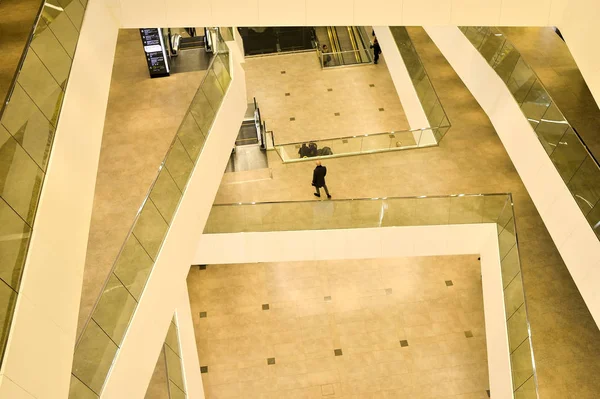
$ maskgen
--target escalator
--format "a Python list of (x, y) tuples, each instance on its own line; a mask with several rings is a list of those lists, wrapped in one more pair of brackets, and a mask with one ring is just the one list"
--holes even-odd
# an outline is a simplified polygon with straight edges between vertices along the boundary
[(372, 63), (372, 58), (370, 48), (370, 43), (367, 33), (363, 27), (347, 26), (342, 27), (319, 27), (315, 28), (315, 36), (317, 40), (321, 63), (324, 68), (328, 67), (354, 65)]

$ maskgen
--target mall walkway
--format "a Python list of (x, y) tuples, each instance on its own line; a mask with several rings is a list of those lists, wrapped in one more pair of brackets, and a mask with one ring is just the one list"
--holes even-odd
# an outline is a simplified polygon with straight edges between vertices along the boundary
[(516, 47), (529, 65), (531, 66), (571, 125), (576, 129), (596, 159), (600, 159), (600, 110), (580, 72), (565, 42), (549, 27), (512, 27), (500, 29)]
[[(511, 192), (514, 198), (520, 244), (520, 252), (540, 388), (540, 397), (546, 399), (594, 399), (600, 391), (600, 332), (589, 313), (556, 248), (502, 144), (486, 115), (433, 43), (421, 28), (408, 28), (410, 34), (450, 118), (452, 128), (442, 141), (439, 147), (333, 159), (323, 163), (328, 167), (327, 184), (334, 198), (379, 197)], [(314, 166), (311, 162), (282, 165), (275, 153), (270, 152), (273, 179), (234, 185), (222, 185), (216, 199), (216, 203), (305, 200), (314, 198), (310, 182)]]
[(111, 83), (98, 170), (85, 268), (78, 328), (78, 336), (96, 300), (131, 227), (135, 217), (153, 181), (158, 176), (158, 169), (204, 75), (203, 71), (176, 74), (166, 78), (150, 79), (138, 29), (122, 29), (119, 33)]

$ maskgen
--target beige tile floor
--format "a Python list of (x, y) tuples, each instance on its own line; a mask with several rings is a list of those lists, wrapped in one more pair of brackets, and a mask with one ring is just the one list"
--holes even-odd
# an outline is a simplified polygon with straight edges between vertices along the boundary
[[(333, 159), (325, 163), (328, 168), (327, 183), (334, 198), (436, 195), (463, 193), (481, 193), (512, 192), (514, 197), (523, 273), (539, 381), (541, 398), (574, 399), (597, 399), (600, 385), (600, 334), (527, 192), (488, 118), (445, 59), (421, 28), (408, 28), (410, 33), (452, 123), (452, 128), (442, 141), (440, 147)], [(313, 190), (310, 184), (314, 165), (310, 163), (281, 164), (276, 154), (270, 153), (270, 165), (274, 179), (233, 185), (222, 185), (216, 199), (217, 203), (299, 200), (313, 199)]]
[(248, 58), (244, 66), (246, 73), (248, 102), (256, 97), (261, 111), (261, 115), (267, 124), (267, 129), (274, 131), (276, 144), (351, 136), (402, 130), (408, 129), (408, 123), (385, 62), (375, 65), (369, 65), (322, 70), (315, 52)]
[[(476, 255), (465, 256), (351, 260), (223, 265), (208, 265), (204, 271), (194, 266), (187, 278), (195, 324), (200, 363), (209, 369), (202, 376), (207, 399), (232, 398), (485, 398), (488, 387), (487, 362), (480, 266)], [(268, 358), (274, 358), (275, 364), (269, 365)], [(341, 349), (341, 355), (335, 355), (335, 349)], [(409, 346), (401, 346), (404, 339)], [(200, 312), (207, 312), (201, 319)]]
[(514, 27), (508, 28), (504, 27), (500, 29), (516, 47), (527, 62), (534, 70), (564, 115), (581, 136), (597, 159), (600, 159), (600, 110), (578, 68), (567, 46), (550, 27)]
[(78, 334), (81, 330), (82, 323), (86, 320), (132, 224), (136, 214), (153, 181), (158, 176), (158, 168), (204, 75), (202, 71), (172, 75), (168, 78), (150, 79), (138, 29), (122, 29), (119, 33), (103, 136), (87, 252), (80, 312)]

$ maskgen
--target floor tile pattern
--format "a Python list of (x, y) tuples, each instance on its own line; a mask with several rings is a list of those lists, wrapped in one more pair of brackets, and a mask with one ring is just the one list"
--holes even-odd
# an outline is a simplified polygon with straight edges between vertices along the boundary
[[(248, 102), (256, 98), (268, 129), (274, 131), (276, 144), (405, 130), (409, 128), (405, 115), (385, 62), (373, 65), (322, 70), (315, 54), (310, 52), (297, 54), (248, 58), (244, 66), (246, 73)], [(380, 107), (385, 107), (386, 113), (377, 112)], [(295, 123), (290, 123), (292, 115), (295, 119)], [(285, 74), (279, 72), (283, 69), (287, 70)]]
[[(466, 256), (379, 259), (223, 265), (212, 265), (205, 271), (192, 269), (187, 279), (193, 315), (206, 308), (210, 315), (204, 319), (193, 317), (200, 361), (210, 369), (202, 375), (206, 398), (319, 398), (323, 396), (339, 398), (483, 398), (488, 387), (487, 362), (480, 269), (476, 256)], [(453, 279), (457, 284), (452, 291), (447, 290), (444, 277)], [(270, 312), (260, 311), (263, 302), (270, 302)], [(331, 302), (322, 301), (325, 293), (331, 293)], [(465, 338), (464, 330), (473, 331), (473, 338)], [(394, 290), (386, 296), (386, 286)]]
[[(407, 28), (454, 127), (438, 147), (333, 159), (323, 163), (328, 167), (327, 185), (334, 198), (345, 198), (438, 195), (473, 193), (511, 192), (514, 199), (522, 267), (540, 388), (540, 397), (544, 399), (596, 399), (600, 389), (600, 333), (502, 144), (486, 115), (451, 67), (421, 28)], [(237, 185), (222, 185), (216, 199), (216, 203), (304, 200), (313, 199), (311, 181), (314, 164), (310, 162), (283, 165), (277, 155), (270, 151), (269, 160), (273, 179)], [(366, 97), (362, 97), (366, 108), (378, 107)], [(329, 129), (336, 129), (336, 124), (329, 124)]]

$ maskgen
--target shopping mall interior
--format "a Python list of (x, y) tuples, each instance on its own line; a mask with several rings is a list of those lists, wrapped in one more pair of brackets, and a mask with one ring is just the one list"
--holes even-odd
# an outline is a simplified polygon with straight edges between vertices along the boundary
[(593, 0), (501, 1), (448, 0), (353, 2), (301, 0), (287, 3), (264, 0), (181, 0), (1, 0), (0, 136), (0, 399), (55, 399), (141, 398), (148, 399), (262, 399), (297, 398), (596, 399), (600, 392), (600, 60), (593, 46), (600, 38), (595, 28), (600, 8)]

